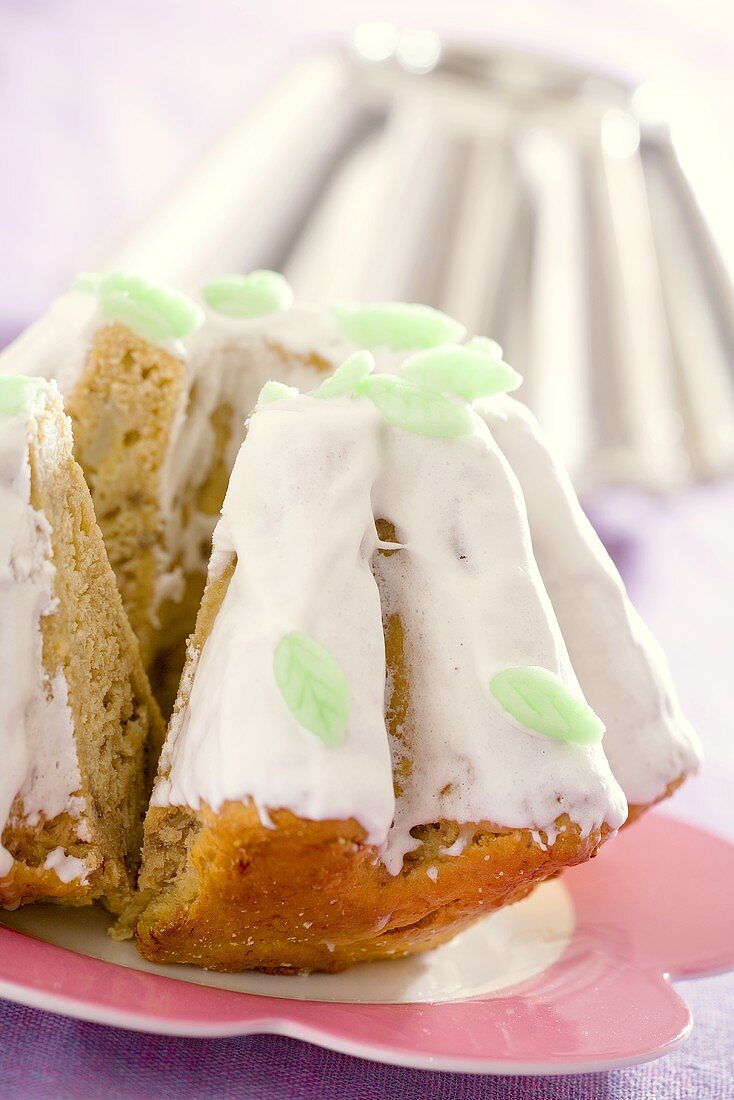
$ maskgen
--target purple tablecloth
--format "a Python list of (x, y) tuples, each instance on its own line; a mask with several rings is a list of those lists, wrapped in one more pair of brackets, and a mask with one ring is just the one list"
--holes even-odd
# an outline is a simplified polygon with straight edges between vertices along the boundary
[[(339, 27), (348, 18), (395, 17), (439, 21), (471, 35), (489, 31), (486, 6), (462, 0), (378, 1), (353, 6), (317, 0), (306, 7), (283, 0), (257, 6), (226, 0), (132, 0), (116, 7), (85, 0), (0, 0), (0, 242), (0, 345), (32, 317), (88, 258), (93, 245), (116, 236), (169, 187), (184, 165), (238, 114), (248, 95), (293, 46), (294, 34)], [(423, 1073), (363, 1062), (281, 1038), (188, 1040), (136, 1035), (61, 1018), (0, 1001), (0, 1091), (25, 1100), (108, 1097), (139, 1098), (250, 1097), (254, 1100), (389, 1100), (502, 1098), (506, 1100), (731, 1100), (734, 1096), (734, 974), (680, 986), (696, 1017), (693, 1035), (684, 1046), (660, 1062), (624, 1071), (573, 1078), (498, 1079)], [(625, 492), (594, 501), (594, 518), (625, 574), (633, 596), (668, 651), (685, 707), (702, 734), (707, 754), (705, 773), (676, 796), (672, 811), (734, 838), (734, 742), (733, 737), (734, 483), (696, 489), (666, 501)], [(566, 0), (518, 0), (492, 10), (492, 31), (507, 39), (570, 43), (577, 54), (605, 53), (658, 69), (652, 49), (662, 43), (678, 74), (698, 69), (714, 100), (724, 104), (723, 88), (731, 89), (731, 37), (727, 47), (725, 5), (696, 4), (696, 23), (683, 27), (683, 0), (592, 0), (581, 6)]]

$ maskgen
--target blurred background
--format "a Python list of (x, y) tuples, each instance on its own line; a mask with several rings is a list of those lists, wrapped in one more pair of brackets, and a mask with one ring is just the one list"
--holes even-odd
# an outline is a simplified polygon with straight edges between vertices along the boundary
[(718, 826), (731, 819), (727, 686), (734, 605), (734, 296), (734, 6), (717, 0), (434, 0), (355, 3), (228, 0), (129, 0), (110, 6), (87, 0), (0, 0), (0, 248), (0, 346), (9, 341), (84, 269), (127, 268), (194, 290), (209, 275), (266, 266), (284, 270), (300, 297), (329, 301), (346, 297), (416, 299), (439, 306), (505, 346), (506, 356), (526, 377), (520, 395), (534, 408), (568, 466), (632, 593), (667, 648), (686, 706), (705, 739), (712, 768), (705, 798), (692, 783), (675, 807)]
[(734, 181), (734, 15), (729, 4), (674, 0), (521, 0), (511, 5), (440, 0), (356, 3), (225, 0), (126, 0), (111, 10), (90, 0), (3, 0), (0, 75), (5, 109), (0, 120), (0, 235), (3, 245), (0, 339), (7, 341), (83, 268), (123, 267), (194, 289), (209, 275), (264, 266), (283, 270), (302, 298), (420, 299), (456, 315), (473, 331), (493, 334), (525, 378), (524, 394), (583, 490), (627, 482), (665, 490), (734, 468), (734, 220), (730, 212)]

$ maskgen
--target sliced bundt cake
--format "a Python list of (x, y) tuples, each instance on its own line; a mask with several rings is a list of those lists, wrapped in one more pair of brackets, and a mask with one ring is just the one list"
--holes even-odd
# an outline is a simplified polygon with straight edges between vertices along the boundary
[[(391, 376), (371, 374), (371, 355), (357, 354), (310, 397), (276, 384), (267, 386), (239, 454), (215, 536), (209, 577), (146, 823), (137, 923), (138, 948), (150, 960), (192, 962), (216, 969), (338, 970), (357, 962), (409, 953), (439, 944), (479, 916), (526, 895), (539, 881), (589, 857), (626, 818), (626, 804), (600, 746), (604, 726), (583, 698), (532, 552), (526, 512), (517, 480), (483, 421), (467, 402)], [(515, 384), (513, 373), (482, 347), (471, 358), (480, 369), (465, 396)]]
[(72, 456), (71, 428), (55, 383), (17, 376), (0, 378), (0, 652), (0, 903), (11, 908), (32, 900), (61, 901), (78, 905), (100, 899), (115, 912), (125, 905), (134, 886), (151, 775), (163, 735), (163, 725), (142, 666), (137, 642), (124, 613), (82, 472)]

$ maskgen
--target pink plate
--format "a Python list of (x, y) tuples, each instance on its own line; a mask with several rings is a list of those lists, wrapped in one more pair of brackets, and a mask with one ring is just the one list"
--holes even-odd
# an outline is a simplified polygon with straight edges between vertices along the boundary
[[(0, 995), (18, 1002), (105, 1024), (174, 1035), (217, 1036), (270, 1032), (292, 1036), (350, 1054), (408, 1066), (499, 1074), (587, 1072), (632, 1064), (664, 1055), (687, 1036), (692, 1020), (686, 1004), (670, 984), (670, 978), (689, 978), (734, 968), (734, 845), (701, 830), (654, 813), (607, 845), (598, 858), (537, 892), (533, 919), (517, 905), (483, 923), (496, 934), (499, 917), (516, 912), (514, 945), (537, 937), (538, 906), (557, 905), (561, 891), (571, 917), (568, 935), (549, 964), (521, 982), (473, 996), (415, 1003), (369, 1003), (371, 995), (357, 1003), (304, 999), (298, 978), (282, 978), (284, 997), (204, 985), (217, 977), (198, 974), (195, 985), (177, 970), (142, 966), (131, 953), (117, 957), (115, 951), (133, 949), (107, 940), (96, 953), (123, 965), (56, 945), (64, 939), (54, 931), (54, 922), (84, 919), (79, 911), (46, 910), (28, 923), (13, 913), (2, 919), (16, 928), (0, 926)], [(399, 969), (404, 963), (377, 964)], [(339, 983), (340, 975), (323, 981)]]

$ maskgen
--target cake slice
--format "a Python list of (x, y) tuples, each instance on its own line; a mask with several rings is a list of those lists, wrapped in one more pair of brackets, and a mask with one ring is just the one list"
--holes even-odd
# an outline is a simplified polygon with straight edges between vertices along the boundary
[[(591, 857), (626, 818), (626, 803), (602, 751), (603, 724), (584, 700), (533, 555), (525, 507), (516, 479), (484, 423), (463, 399), (450, 399), (386, 375), (371, 375), (372, 357), (360, 353), (310, 397), (274, 383), (266, 387), (238, 456), (215, 535), (208, 581), (147, 817), (139, 896), (124, 920), (135, 925), (139, 949), (150, 961), (195, 963), (219, 970), (334, 971), (358, 962), (412, 953), (439, 945), (483, 914), (523, 897), (548, 876)], [(502, 386), (513, 381), (508, 369), (498, 368)]]
[(83, 473), (72, 457), (72, 430), (55, 383), (16, 375), (0, 377), (0, 514), (0, 758), (0, 904), (10, 908), (39, 899), (81, 905), (100, 899), (115, 913), (127, 903), (135, 881), (151, 778), (164, 729), (141, 662), (138, 645), (123, 610)]

